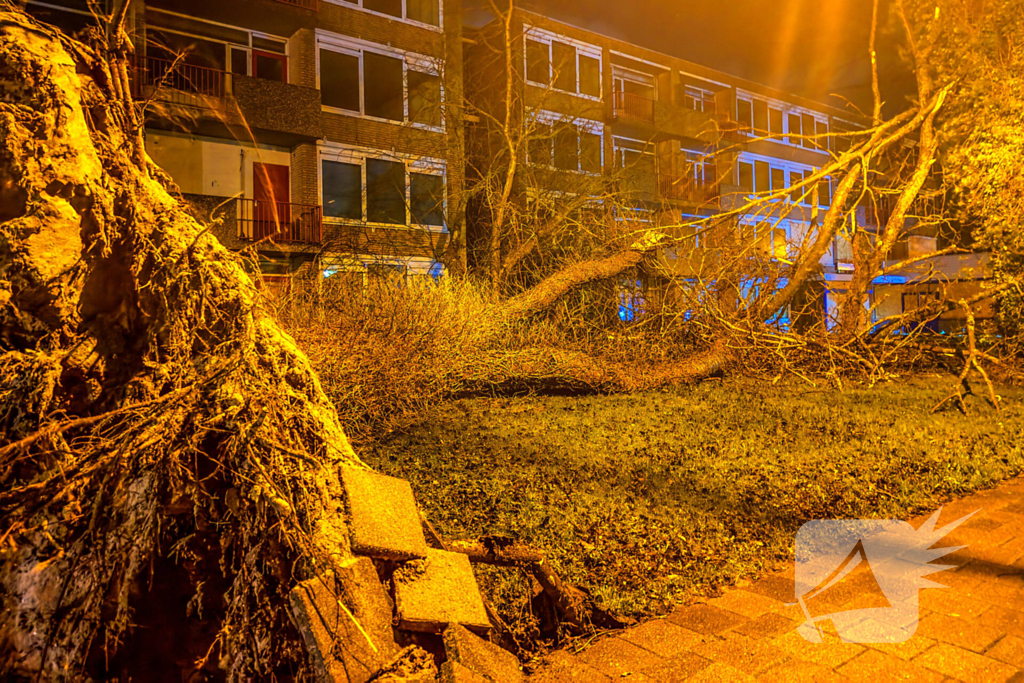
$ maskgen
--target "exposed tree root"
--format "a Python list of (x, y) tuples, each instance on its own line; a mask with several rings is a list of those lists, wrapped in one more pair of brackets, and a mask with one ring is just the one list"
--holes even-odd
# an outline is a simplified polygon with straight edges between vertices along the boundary
[(306, 666), (304, 649), (286, 614), (286, 592), (297, 581), (349, 555), (347, 533), (336, 508), (341, 495), (335, 466), (360, 464), (304, 355), (266, 312), (240, 262), (199, 226), (148, 172), (121, 63), (108, 64), (104, 46), (90, 49), (15, 11), (0, 11), (0, 278), (0, 600), (0, 678), (103, 680), (123, 674), (146, 680), (145, 671), (132, 674), (121, 643), (131, 637), (135, 649), (168, 644), (139, 642), (131, 628), (148, 585), (161, 585), (156, 558), (169, 556), (186, 572), (192, 593), (187, 613), (216, 626), (206, 639), (174, 655), (195, 669), (221, 669), (230, 680), (265, 680), (280, 673), (300, 674)]

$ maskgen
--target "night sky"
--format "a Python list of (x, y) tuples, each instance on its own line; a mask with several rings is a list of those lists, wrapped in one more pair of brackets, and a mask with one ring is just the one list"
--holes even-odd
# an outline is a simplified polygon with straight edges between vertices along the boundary
[[(605, 0), (522, 0), (519, 5), (563, 21), (820, 101), (843, 107), (843, 100), (828, 97), (837, 92), (869, 111), (871, 98), (868, 52), (872, 0), (632, 0), (613, 2)], [(905, 100), (897, 73), (902, 71), (890, 38), (882, 35), (879, 47), (883, 73), (883, 97), (897, 107)], [(485, 5), (488, 0), (465, 0), (472, 20), (472, 7)], [(883, 7), (882, 27), (886, 25)]]

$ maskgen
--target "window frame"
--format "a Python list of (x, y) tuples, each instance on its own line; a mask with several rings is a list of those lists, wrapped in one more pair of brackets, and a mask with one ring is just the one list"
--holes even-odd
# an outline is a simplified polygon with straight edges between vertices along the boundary
[[(291, 59), (291, 40), (286, 37), (255, 30), (236, 25), (219, 22), (160, 8), (149, 7), (146, 11), (176, 17), (199, 23), (222, 27), (247, 34), (247, 44), (229, 42), (224, 39), (201, 35), (173, 28), (164, 28), (159, 21), (147, 21), (147, 28), (154, 30), (223, 45), (225, 49), (225, 67), (223, 71), (231, 76), (240, 75), (256, 78), (254, 61), (256, 53), (284, 60), (284, 83), (289, 83), (290, 70), (288, 66)], [(280, 54), (252, 46), (254, 36), (283, 43), (285, 51)], [(232, 71), (232, 49), (245, 50), (247, 70), (245, 74), (237, 74)], [(76, 10), (61, 7), (57, 9), (76, 12)]]
[[(523, 50), (523, 80), (525, 84), (534, 86), (596, 102), (602, 102), (604, 98), (604, 81), (605, 65), (601, 48), (597, 46), (546, 30), (528, 25), (524, 27), (522, 44)], [(565, 90), (555, 86), (555, 65), (553, 59), (553, 45), (556, 41), (574, 48), (575, 56), (576, 91)], [(532, 80), (527, 76), (528, 65), (527, 47), (528, 40), (546, 45), (548, 52), (548, 83), (543, 83)], [(598, 63), (598, 76), (599, 92), (597, 96), (586, 94), (580, 91), (582, 81), (580, 63), (581, 55), (596, 59)]]
[[(552, 130), (550, 163), (544, 164), (537, 163), (532, 159), (527, 150), (527, 164), (536, 168), (542, 168), (564, 173), (571, 173), (593, 177), (601, 177), (606, 165), (604, 123), (595, 120), (569, 116), (546, 110), (538, 110), (530, 113), (531, 129), (535, 124), (551, 126)], [(554, 164), (555, 154), (555, 139), (559, 125), (568, 125), (576, 130), (576, 156), (577, 166), (576, 170), (559, 168)], [(591, 172), (583, 169), (582, 153), (582, 139), (581, 132), (596, 134), (600, 139), (600, 160), (601, 172)], [(529, 145), (529, 137), (526, 144)]]
[(322, 1), (348, 8), (371, 15), (388, 19), (392, 21), (397, 21), (440, 33), (443, 32), (445, 23), (444, 10), (444, 0), (438, 0), (438, 25), (431, 24), (412, 19), (407, 18), (408, 12), (408, 0), (401, 0), (402, 10), (402, 16), (399, 17), (363, 7), (363, 0), (322, 0)]
[[(442, 159), (395, 153), (389, 153), (373, 149), (352, 147), (327, 143), (318, 146), (317, 165), (317, 188), (319, 201), (323, 201), (323, 161), (347, 163), (360, 166), (361, 196), (361, 218), (357, 219), (323, 216), (323, 221), (326, 225), (363, 226), (396, 230), (424, 230), (434, 233), (448, 234), (448, 210), (449, 206), (447, 162)], [(405, 177), (405, 224), (371, 222), (367, 220), (368, 213), (367, 160), (379, 160), (403, 164)], [(440, 208), (444, 222), (440, 225), (414, 224), (412, 214), (411, 189), (411, 173), (440, 176), (442, 180), (442, 203)]]
[[(352, 110), (322, 104), (321, 109), (325, 112), (435, 132), (443, 133), (447, 131), (446, 100), (446, 89), (443, 75), (436, 61), (429, 56), (330, 33), (318, 29), (316, 34), (315, 61), (317, 90), (321, 90), (321, 49), (357, 57), (359, 64), (359, 98), (360, 110), (356, 112)], [(366, 114), (365, 62), (363, 56), (367, 51), (380, 56), (397, 59), (402, 62), (403, 102), (403, 120), (399, 121)], [(410, 103), (409, 75), (410, 71), (437, 77), (439, 81), (440, 95), (440, 126), (411, 121)]]
[[(790, 189), (793, 185), (791, 179), (794, 174), (799, 175), (803, 179), (806, 175), (818, 172), (820, 168), (807, 164), (781, 159), (774, 157), (749, 153), (744, 151), (737, 156), (736, 165), (736, 183), (747, 197), (752, 197), (767, 190), (757, 188), (757, 177), (756, 170), (758, 162), (768, 163), (768, 181), (770, 186), (767, 191), (773, 192), (786, 191), (790, 196), (784, 200), (795, 206), (813, 208), (813, 192), (802, 202), (793, 202)], [(747, 164), (751, 166), (752, 178), (754, 186), (749, 193), (739, 184), (739, 164)], [(773, 188), (772, 177), (773, 173), (782, 171), (785, 188)], [(828, 182), (830, 191), (829, 195), (830, 203), (834, 188), (831, 176), (819, 180), (818, 182)], [(819, 197), (818, 207), (827, 209), (830, 205), (822, 205)]]
[[(827, 135), (832, 129), (831, 117), (826, 114), (788, 103), (784, 101), (759, 95), (752, 92), (736, 89), (736, 96), (735, 117), (739, 122), (739, 102), (743, 101), (749, 103), (751, 110), (751, 129), (741, 131), (752, 137), (775, 136), (767, 138), (773, 142), (820, 153), (829, 153), (832, 147), (830, 139), (825, 139), (825, 146), (815, 142), (790, 141), (789, 137), (791, 132), (790, 120), (794, 116), (803, 121), (805, 117), (810, 116), (815, 122), (815, 128), (822, 124)], [(754, 117), (755, 101), (760, 101), (766, 103), (768, 112), (767, 116), (768, 131), (757, 130), (753, 125)], [(772, 110), (782, 113), (782, 131), (777, 133), (771, 130)], [(799, 135), (803, 134), (801, 122), (801, 131)], [(810, 135), (817, 135), (816, 131)]]

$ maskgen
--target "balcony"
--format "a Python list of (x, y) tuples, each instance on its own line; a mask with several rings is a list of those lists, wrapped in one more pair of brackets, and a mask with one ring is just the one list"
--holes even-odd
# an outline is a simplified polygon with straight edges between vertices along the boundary
[(189, 132), (245, 139), (255, 137), (258, 142), (288, 146), (322, 137), (320, 90), (290, 84), (280, 81), (228, 73), (222, 70), (147, 55), (137, 59), (132, 78), (132, 93), (137, 100), (151, 100), (191, 110), (186, 116), (176, 116), (170, 111), (150, 112), (149, 119), (167, 117), (165, 123), (173, 125), (177, 119), (190, 121)]
[(612, 115), (615, 119), (630, 122), (653, 125), (655, 120), (655, 101), (649, 98), (621, 91), (613, 92)]
[(720, 195), (720, 189), (718, 185), (699, 182), (688, 176), (677, 176), (665, 174), (659, 174), (658, 182), (659, 192), (662, 198), (699, 205), (713, 204), (717, 205)]
[(321, 244), (323, 236), (322, 206), (239, 198), (237, 202), (237, 222), (240, 240), (257, 241), (268, 239), (276, 243), (289, 244)]

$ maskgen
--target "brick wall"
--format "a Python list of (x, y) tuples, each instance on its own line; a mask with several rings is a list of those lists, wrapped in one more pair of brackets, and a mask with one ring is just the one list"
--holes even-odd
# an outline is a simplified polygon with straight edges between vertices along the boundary
[(319, 204), (318, 187), (317, 146), (313, 143), (304, 143), (291, 148), (290, 177), (292, 203)]
[(317, 84), (316, 61), (316, 40), (314, 30), (305, 28), (297, 31), (289, 40), (288, 48), (289, 52), (289, 81), (293, 84), (307, 87), (316, 88)]

